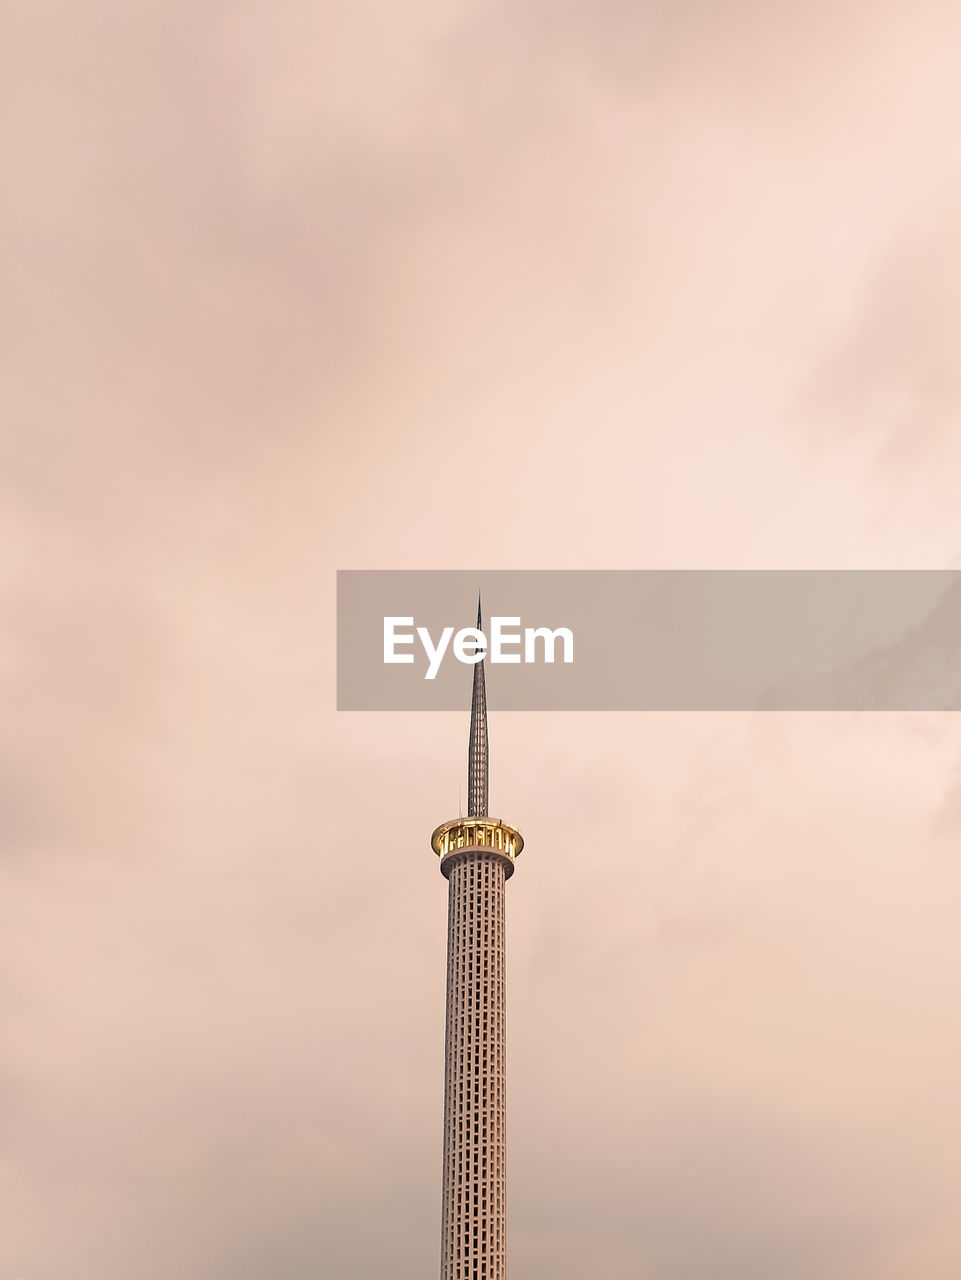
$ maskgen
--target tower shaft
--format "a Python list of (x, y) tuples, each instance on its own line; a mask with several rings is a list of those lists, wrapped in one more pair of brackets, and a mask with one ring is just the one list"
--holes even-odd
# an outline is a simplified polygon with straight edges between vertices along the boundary
[(441, 1280), (504, 1280), (506, 1273), (506, 1119), (505, 956), (504, 906), (506, 877), (503, 856), (494, 850), (473, 849), (458, 858), (450, 871), (447, 974), (442, 1245)]

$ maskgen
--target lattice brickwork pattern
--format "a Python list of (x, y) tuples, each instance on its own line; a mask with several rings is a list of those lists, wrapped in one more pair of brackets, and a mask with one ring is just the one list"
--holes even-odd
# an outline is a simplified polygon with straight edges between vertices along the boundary
[(458, 856), (449, 874), (449, 894), (444, 1171), (441, 1280), (505, 1280), (506, 1154), (505, 1039), (505, 860), (495, 853), (473, 848)]

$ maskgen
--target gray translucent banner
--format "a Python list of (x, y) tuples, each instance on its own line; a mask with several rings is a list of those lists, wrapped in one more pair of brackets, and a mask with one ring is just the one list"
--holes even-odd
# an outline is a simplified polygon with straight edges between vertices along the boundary
[[(337, 700), (341, 710), (462, 710), (469, 702), (474, 666), (454, 656), (455, 633), (475, 626), (478, 592), (482, 597), (487, 653), (485, 664), (489, 706), (503, 710), (957, 710), (961, 705), (961, 571), (343, 571), (338, 574)], [(525, 662), (525, 630), (566, 628), (571, 634), (565, 663), (563, 636), (554, 637), (554, 663), (545, 662), (546, 639), (535, 635)], [(433, 679), (426, 679), (430, 659), (416, 628), (423, 628), (435, 650), (446, 627), (453, 631)], [(500, 657), (520, 656), (521, 662), (495, 661), (490, 646), (493, 617), (514, 621), (500, 624), (502, 635), (518, 640), (501, 644)], [(391, 655), (414, 660), (385, 662), (385, 619), (413, 619), (389, 624)], [(459, 646), (465, 656), (475, 651), (469, 636)]]

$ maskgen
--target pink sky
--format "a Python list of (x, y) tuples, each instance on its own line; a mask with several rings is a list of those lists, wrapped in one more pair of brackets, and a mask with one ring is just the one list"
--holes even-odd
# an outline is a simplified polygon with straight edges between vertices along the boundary
[[(463, 715), (337, 715), (334, 709), (334, 575), (336, 568), (961, 567), (961, 143), (961, 11), (948, 3), (626, 3), (622, 0), (371, 4), (9, 0), (0, 13), (0, 336), (0, 667), (4, 713), (0, 735), (0, 1280), (418, 1280), (438, 1267), (446, 887), (427, 844), (433, 826), (453, 815), (466, 769), (468, 678)], [(961, 727), (951, 715), (772, 715), (502, 715), (491, 720), (491, 803), (528, 841), (509, 891), (509, 1250), (513, 1280), (958, 1280)]]

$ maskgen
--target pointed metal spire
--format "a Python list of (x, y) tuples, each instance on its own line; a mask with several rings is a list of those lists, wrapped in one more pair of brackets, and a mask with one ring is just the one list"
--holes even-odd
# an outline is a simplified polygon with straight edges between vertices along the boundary
[[(482, 659), (474, 665), (474, 677), (471, 708), (468, 773), (468, 816), (488, 816), (488, 770), (489, 760), (486, 694), (484, 663)], [(481, 603), (479, 595), (478, 600), (477, 629), (482, 631)]]

